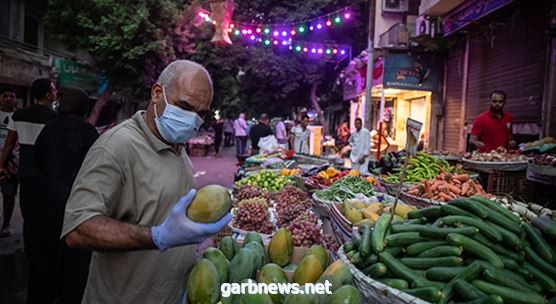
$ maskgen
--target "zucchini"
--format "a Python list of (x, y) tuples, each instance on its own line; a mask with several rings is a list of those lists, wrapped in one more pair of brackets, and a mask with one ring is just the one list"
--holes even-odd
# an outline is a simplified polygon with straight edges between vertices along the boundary
[(510, 231), (492, 222), (485, 222), (488, 223), (491, 227), (499, 232), (502, 236), (502, 244), (506, 245), (508, 247), (516, 249), (522, 248), (523, 244), (521, 240), (517, 235)]
[(398, 278), (403, 279), (412, 284), (416, 281), (426, 281), (426, 279), (419, 274), (414, 271), (403, 264), (387, 252), (381, 252), (379, 256), (380, 261), (385, 264), (389, 272), (391, 272)]
[(444, 241), (425, 241), (427, 242), (422, 242), (413, 244), (407, 247), (406, 251), (409, 255), (414, 256), (418, 255), (424, 251), (425, 251), (432, 248), (444, 245), (447, 245), (448, 243)]
[(530, 243), (537, 253), (541, 257), (545, 260), (551, 263), (554, 262), (554, 257), (550, 246), (543, 237), (541, 233), (536, 230), (532, 225), (527, 223), (523, 223), (522, 227), (526, 232)]
[(380, 278), (385, 276), (387, 272), (387, 270), (386, 265), (380, 262), (379, 262), (369, 266), (363, 270), (363, 273), (371, 277), (372, 278)]
[(466, 302), (461, 302), (457, 304), (502, 304), (504, 303), (502, 298), (500, 296), (496, 295), (491, 295), (478, 299)]
[(514, 271), (521, 276), (523, 278), (528, 281), (532, 279), (533, 277), (532, 273), (526, 269), (523, 266), (519, 268)]
[(517, 224), (521, 224), (521, 219), (512, 213), (507, 209), (497, 202), (489, 200), (489, 199), (479, 196), (472, 196), (471, 199), (480, 203), (492, 210), (493, 210), (506, 217), (512, 221)]
[(351, 261), (357, 266), (363, 266), (365, 261), (361, 256), (359, 252), (357, 252), (352, 256)]
[(417, 256), (421, 258), (434, 257), (456, 256), (461, 256), (462, 252), (463, 251), (461, 247), (451, 246), (438, 246), (440, 247), (432, 248), (423, 252)]
[[(506, 284), (506, 283), (501, 282), (498, 284), (504, 285), (510, 287), (515, 283), (520, 284), (525, 288), (536, 292), (540, 292), (543, 290), (539, 286), (535, 286), (529, 283), (520, 275), (507, 269), (500, 269), (493, 266), (487, 262), (481, 262), (481, 266), (486, 270), (486, 269), (490, 270), (489, 276), (491, 274), (499, 276), (504, 277), (504, 280), (510, 280), (511, 282)], [(519, 289), (521, 288), (516, 288)]]
[(410, 257), (406, 258), (400, 258), (400, 262), (412, 269), (427, 269), (431, 268), (435, 266), (444, 266), (448, 267), (455, 266), (459, 266), (463, 265), (463, 259), (459, 257), (447, 257), (421, 258)]
[(465, 269), (466, 268), (461, 266), (459, 267), (433, 267), (425, 271), (424, 274), (425, 278), (429, 280), (436, 281), (447, 282), (451, 281), (454, 277)]
[(397, 225), (392, 227), (392, 232), (395, 233), (418, 232), (425, 237), (444, 239), (448, 234), (453, 233), (457, 233), (465, 235), (472, 236), (477, 233), (478, 233), (478, 229), (475, 227), (463, 227), (459, 228), (445, 227), (439, 227), (428, 225), (414, 225), (408, 224), (406, 225)]
[(480, 290), (488, 294), (498, 295), (503, 298), (505, 304), (506, 303), (535, 304), (544, 304), (545, 300), (543, 296), (533, 292), (527, 292), (515, 290), (511, 288), (490, 283), (480, 280), (475, 280), (471, 283)]
[(513, 233), (519, 235), (523, 232), (519, 224), (512, 221), (495, 211), (485, 208), (487, 211), (488, 215), (486, 220), (496, 224)]
[(414, 224), (425, 224), (426, 222), (426, 218), (414, 218), (416, 219), (412, 219), (405, 221), (401, 221), (393, 222), (392, 225), (397, 225)]
[(429, 302), (434, 303), (438, 302), (442, 297), (442, 293), (439, 289), (432, 287), (421, 287), (423, 288), (406, 289), (402, 290), (406, 293), (422, 299)]
[(371, 239), (371, 246), (374, 252), (377, 254), (381, 253), (384, 249), (385, 246), (384, 241), (385, 236), (388, 229), (389, 224), (390, 216), (389, 214), (382, 214), (377, 221), (374, 228)]
[(463, 209), (459, 208), (454, 205), (446, 204), (445, 204), (441, 206), (441, 211), (443, 216), (455, 215), (464, 216), (475, 217), (473, 216), (475, 215), (470, 212)]
[(367, 265), (371, 265), (377, 262), (378, 262), (378, 256), (376, 254), (373, 254), (369, 255), (366, 259), (364, 263)]
[(542, 215), (544, 216), (535, 217), (531, 222), (535, 227), (542, 231), (545, 235), (554, 240), (556, 240), (556, 222), (552, 220), (547, 216)]
[(372, 229), (370, 225), (365, 224), (361, 228), (360, 226), (361, 237), (361, 241), (359, 247), (359, 251), (361, 255), (363, 258), (367, 258), (371, 253), (372, 252), (371, 243)]
[(494, 244), (483, 235), (479, 233), (472, 238), (476, 240), (480, 243), (486, 246), (496, 253), (510, 258), (513, 259), (519, 263), (522, 263), (524, 260), (524, 256), (516, 252), (510, 250), (498, 244)]
[(500, 242), (502, 239), (502, 235), (498, 231), (493, 229), (490, 225), (479, 219), (465, 216), (448, 216), (442, 218), (442, 222), (448, 225), (452, 225), (460, 223), (478, 228), (480, 232), (484, 234), (488, 238)]
[(441, 216), (441, 210), (439, 206), (435, 206), (431, 207), (420, 209), (410, 211), (407, 215), (408, 219), (414, 219), (424, 217), (429, 221), (431, 222), (435, 220)]
[(451, 234), (447, 236), (447, 241), (451, 244), (455, 246), (462, 246), (466, 252), (468, 252), (476, 256), (489, 262), (493, 265), (498, 268), (503, 268), (504, 265), (502, 261), (492, 250), (471, 238), (461, 235), (455, 234)]
[(448, 204), (466, 210), (470, 212), (475, 216), (483, 219), (487, 218), (488, 214), (485, 207), (479, 204), (477, 204), (472, 201), (468, 199), (462, 198), (458, 198), (460, 199), (455, 199), (451, 200)]
[(526, 254), (526, 259), (533, 265), (540, 269), (546, 274), (554, 278), (556, 278), (556, 267), (553, 266), (549, 263), (544, 260), (530, 247), (525, 247), (524, 250)]
[(556, 291), (556, 283), (552, 278), (545, 274), (545, 273), (526, 261), (527, 262), (524, 262), (523, 266), (527, 271), (531, 273), (532, 277), (542, 285), (547, 291), (554, 292)]
[(384, 251), (389, 253), (393, 256), (395, 257), (402, 253), (402, 247), (391, 247), (384, 249)]
[(517, 290), (529, 292), (535, 292), (535, 291), (521, 284), (521, 281), (515, 281), (509, 277), (505, 276), (500, 272), (496, 271), (495, 267), (484, 269), (483, 274), (483, 278), (492, 283), (510, 288)]
[(404, 280), (400, 279), (396, 279), (385, 278), (381, 279), (378, 279), (378, 281), (390, 287), (401, 290), (403, 289), (407, 289), (409, 286), (408, 282)]
[(392, 246), (392, 247), (405, 246), (413, 244), (425, 240), (425, 238), (421, 237), (419, 233), (420, 232), (402, 232), (404, 233), (399, 233), (390, 235), (385, 238), (384, 242), (387, 247)]
[(353, 233), (352, 236), (352, 242), (355, 249), (358, 249), (360, 245), (361, 239), (360, 235), (355, 233)]
[(501, 255), (498, 256), (502, 259), (502, 260), (505, 269), (514, 270), (515, 270), (520, 267), (521, 267), (515, 260), (505, 256)]
[(442, 290), (445, 297), (438, 303), (445, 304), (452, 297), (453, 291), (454, 286), (456, 281), (461, 280), (469, 281), (474, 279), (482, 273), (483, 268), (479, 262), (475, 261), (469, 265), (452, 279)]
[(475, 300), (487, 297), (487, 295), (480, 290), (475, 287), (471, 284), (464, 280), (459, 279), (461, 280), (456, 280), (454, 286), (456, 292), (460, 295), (462, 299), (467, 300)]
[(346, 252), (346, 253), (351, 251), (351, 250), (355, 249), (352, 241), (349, 241), (345, 243), (343, 247), (344, 252)]

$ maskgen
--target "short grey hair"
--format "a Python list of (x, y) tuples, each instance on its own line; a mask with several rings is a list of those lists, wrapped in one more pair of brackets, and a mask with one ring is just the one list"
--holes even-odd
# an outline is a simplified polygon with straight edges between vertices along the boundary
[(157, 82), (165, 88), (167, 94), (172, 90), (174, 85), (176, 85), (181, 76), (186, 72), (188, 76), (185, 81), (188, 87), (184, 89), (189, 92), (192, 98), (198, 98), (206, 102), (212, 101), (213, 95), (212, 80), (207, 70), (201, 65), (195, 62), (188, 60), (177, 60), (170, 63), (160, 74)]

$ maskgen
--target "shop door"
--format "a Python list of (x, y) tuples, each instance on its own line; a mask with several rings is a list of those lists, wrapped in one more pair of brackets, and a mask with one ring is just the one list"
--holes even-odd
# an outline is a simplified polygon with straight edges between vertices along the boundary
[(464, 60), (464, 49), (463, 44), (459, 44), (459, 45), (451, 49), (448, 56), (446, 67), (446, 78), (444, 111), (445, 115), (444, 116), (442, 133), (443, 135), (443, 150), (450, 151), (459, 151), (459, 141), (462, 134), (461, 110), (462, 108), (462, 92), (464, 69), (463, 58)]

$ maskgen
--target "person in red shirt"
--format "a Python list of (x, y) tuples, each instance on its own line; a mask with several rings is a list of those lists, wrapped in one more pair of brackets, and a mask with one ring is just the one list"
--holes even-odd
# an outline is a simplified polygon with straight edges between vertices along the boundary
[(489, 152), (500, 147), (507, 149), (515, 146), (515, 142), (513, 141), (512, 126), (512, 116), (503, 110), (506, 102), (506, 94), (502, 91), (496, 90), (491, 93), (491, 105), (489, 110), (479, 115), (475, 120), (472, 127), (470, 142), (481, 152)]

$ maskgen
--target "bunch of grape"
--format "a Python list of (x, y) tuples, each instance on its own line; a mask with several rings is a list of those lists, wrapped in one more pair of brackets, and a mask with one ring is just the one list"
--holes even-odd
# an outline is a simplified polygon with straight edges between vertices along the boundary
[(295, 246), (309, 247), (315, 244), (321, 244), (321, 228), (319, 224), (316, 216), (309, 210), (305, 210), (289, 224), (288, 228), (292, 235), (292, 237)]
[(321, 237), (321, 245), (323, 246), (328, 250), (332, 252), (337, 252), (339, 248), (339, 245), (334, 236), (333, 236), (329, 234), (322, 234)]
[(292, 181), (286, 177), (282, 176), (276, 172), (266, 170), (262, 170), (257, 174), (246, 177), (236, 182), (236, 186), (240, 186), (249, 185), (269, 191), (277, 191), (292, 183)]
[(240, 201), (233, 221), (233, 226), (248, 231), (253, 231), (265, 234), (271, 234), (273, 230), (273, 225), (271, 221), (266, 200), (264, 198), (256, 197)]
[(286, 227), (297, 217), (304, 211), (305, 211), (311, 207), (312, 203), (306, 193), (299, 189), (295, 187), (291, 186), (286, 186), (279, 194), (274, 197), (276, 203), (276, 207), (277, 221), (278, 227)]
[(256, 197), (260, 197), (265, 199), (268, 203), (269, 196), (268, 192), (249, 185), (244, 185), (246, 186), (241, 186), (241, 187), (238, 192), (235, 196), (236, 201), (240, 201)]

